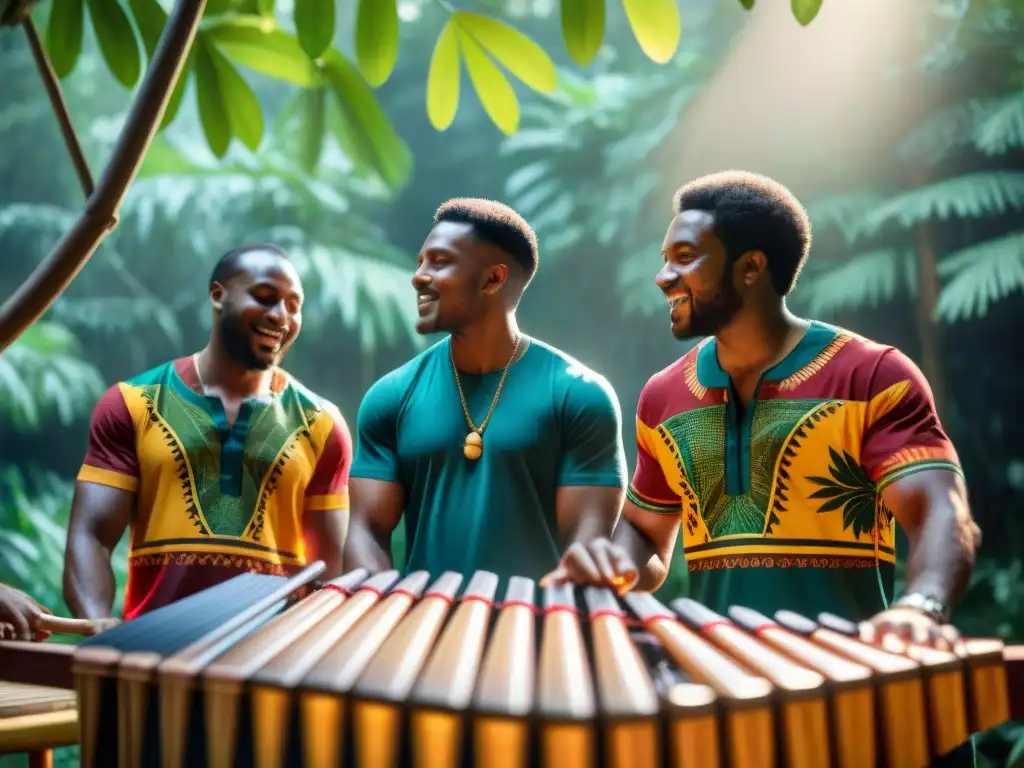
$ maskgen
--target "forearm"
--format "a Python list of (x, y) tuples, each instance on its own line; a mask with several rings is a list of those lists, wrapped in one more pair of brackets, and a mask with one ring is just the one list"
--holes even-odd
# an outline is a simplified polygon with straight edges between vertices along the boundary
[(934, 507), (914, 536), (908, 536), (910, 546), (907, 567), (906, 592), (918, 592), (939, 600), (952, 609), (964, 594), (973, 569), (976, 549), (980, 541), (980, 532), (968, 513), (964, 502), (952, 493), (943, 502), (948, 508)]
[(344, 567), (347, 572), (360, 568), (365, 568), (371, 573), (386, 571), (394, 567), (390, 551), (390, 534), (385, 536), (374, 532), (365, 522), (357, 518), (353, 518), (350, 522), (344, 549)]
[(68, 539), (63, 580), (63, 589), (65, 601), (75, 618), (93, 620), (111, 617), (116, 589), (116, 582), (111, 564), (112, 548), (107, 547), (95, 537), (83, 534), (72, 535)]
[(658, 551), (657, 545), (623, 516), (619, 520), (612, 537), (613, 542), (624, 549), (636, 564), (639, 570), (639, 577), (633, 589), (636, 591), (653, 592), (662, 585), (668, 573), (668, 563), (664, 562)]

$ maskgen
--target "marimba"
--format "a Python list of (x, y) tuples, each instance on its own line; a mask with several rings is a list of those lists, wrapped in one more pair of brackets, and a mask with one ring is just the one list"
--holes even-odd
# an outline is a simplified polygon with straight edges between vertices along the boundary
[[(497, 596), (498, 576), (482, 571), (467, 579), (455, 574), (353, 572), (321, 586), (314, 581), (324, 567), (318, 563), (292, 579), (247, 574), (82, 642), (70, 655), (28, 644), (0, 643), (0, 668), (49, 685), (77, 687), (83, 768), (144, 767), (363, 768), (689, 768), (693, 766), (864, 768), (872, 765), (919, 768), (963, 743), (971, 733), (997, 726), (1022, 706), (1024, 654), (995, 640), (969, 639), (955, 653), (914, 646), (881, 648), (860, 641), (855, 626), (834, 617), (805, 618), (784, 611), (771, 618), (737, 606), (723, 617), (688, 599), (665, 606), (648, 593), (618, 597), (605, 588), (538, 587), (527, 578), (511, 578), (505, 594)], [(47, 664), (30, 671), (31, 658), (46, 654)]]

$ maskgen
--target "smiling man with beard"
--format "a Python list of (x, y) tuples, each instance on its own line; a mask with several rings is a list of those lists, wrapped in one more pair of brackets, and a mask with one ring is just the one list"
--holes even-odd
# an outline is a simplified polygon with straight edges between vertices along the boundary
[[(734, 605), (746, 605), (769, 615), (786, 608), (812, 617), (829, 612), (867, 623), (868, 631), (892, 632), (943, 646), (956, 633), (943, 625), (968, 582), (979, 535), (967, 505), (967, 492), (957, 455), (939, 420), (928, 383), (910, 359), (895, 349), (834, 326), (793, 316), (785, 302), (808, 255), (811, 233), (805, 210), (787, 189), (770, 179), (750, 173), (728, 172), (701, 178), (678, 190), (656, 282), (669, 300), (672, 335), (681, 340), (709, 336), (679, 360), (652, 377), (641, 392), (637, 412), (637, 464), (615, 537), (591, 542), (583, 564), (570, 552), (549, 581), (593, 581), (591, 562), (599, 563), (603, 581), (638, 570), (637, 589), (654, 590), (664, 581), (681, 527), (692, 596), (721, 614)], [(895, 525), (902, 525), (910, 544), (905, 592), (894, 601)]]
[(227, 253), (215, 266), (208, 286), (214, 326), (207, 346), (193, 355), (170, 361), (108, 389), (93, 412), (87, 451), (77, 479), (67, 540), (64, 586), (65, 598), (76, 618), (102, 619), (111, 617), (115, 588), (110, 556), (126, 529), (130, 527), (129, 571), (123, 616), (128, 620), (247, 571), (287, 575), (315, 558), (327, 562), (326, 579), (339, 574), (348, 507), (347, 484), (352, 451), (349, 429), (335, 406), (304, 387), (278, 367), (300, 331), (303, 296), (300, 278), (285, 252), (271, 244), (250, 244)]
[(528, 224), (508, 206), (487, 200), (455, 199), (441, 206), (420, 252), (413, 283), (418, 299), (420, 333), (446, 332), (448, 336), (374, 384), (360, 405), (352, 480), (352, 511), (345, 553), (346, 568), (366, 567), (374, 572), (392, 567), (390, 536), (404, 514), (408, 544), (407, 570), (427, 570), (435, 577), (447, 570), (462, 573), (467, 580), (479, 569), (499, 575), (499, 599), (509, 575), (538, 578), (555, 566), (565, 549), (611, 533), (625, 494), (625, 466), (618, 399), (606, 380), (566, 354), (521, 332), (515, 314), (520, 301), (537, 268), (537, 239)]

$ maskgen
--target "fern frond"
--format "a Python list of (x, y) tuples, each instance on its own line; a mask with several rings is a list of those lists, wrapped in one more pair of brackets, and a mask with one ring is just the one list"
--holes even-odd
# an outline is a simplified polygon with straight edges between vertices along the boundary
[(893, 298), (901, 286), (901, 254), (891, 250), (877, 250), (856, 255), (837, 264), (823, 265), (818, 274), (802, 275), (793, 294), (793, 300), (806, 306), (808, 314), (825, 317), (846, 310), (856, 310), (867, 306), (876, 307)]
[(974, 128), (973, 139), (976, 147), (983, 153), (990, 156), (1004, 154), (1014, 149), (1024, 148), (1024, 91), (1020, 91), (1001, 100), (992, 106)]
[(853, 244), (864, 229), (867, 215), (882, 203), (883, 199), (875, 193), (864, 191), (859, 191), (845, 195), (838, 195), (813, 201), (807, 205), (806, 209), (814, 231), (835, 227), (841, 232), (845, 242), (849, 245)]
[(981, 106), (976, 101), (954, 105), (941, 110), (925, 120), (909, 135), (903, 139), (897, 150), (900, 157), (909, 162), (922, 161), (933, 167), (959, 149), (972, 144)]
[(665, 296), (654, 283), (654, 277), (659, 267), (660, 261), (659, 254), (661, 243), (650, 243), (647, 247), (632, 254), (621, 261), (616, 276), (617, 287), (622, 298), (624, 315), (652, 316), (659, 311), (666, 311)]
[(330, 247), (320, 244), (291, 247), (290, 255), (304, 281), (310, 280), (309, 296), (316, 296), (322, 310), (312, 322), (319, 326), (325, 325), (332, 316), (337, 316), (346, 328), (358, 331), (362, 348), (368, 351), (395, 344), (403, 337), (417, 349), (426, 342), (415, 330), (418, 315), (415, 294), (411, 284), (412, 269), (398, 264), (397, 253), (383, 251), (387, 246), (355, 243), (352, 248)]
[(1024, 172), (994, 171), (963, 175), (910, 190), (894, 196), (868, 215), (866, 222), (868, 232), (873, 233), (893, 220), (906, 228), (933, 218), (944, 220), (954, 217), (971, 218), (1006, 213), (1010, 211), (1024, 210)]
[(1018, 291), (1024, 291), (1024, 232), (1017, 232), (1006, 236), (987, 241), (948, 255), (938, 265), (939, 275), (949, 279), (940, 292), (935, 309), (935, 317), (949, 323), (981, 317), (986, 314), (990, 305)]

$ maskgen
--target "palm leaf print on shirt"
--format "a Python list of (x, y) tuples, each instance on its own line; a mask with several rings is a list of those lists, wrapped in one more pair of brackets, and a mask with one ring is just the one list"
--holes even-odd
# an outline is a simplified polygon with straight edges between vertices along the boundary
[(858, 539), (862, 533), (870, 535), (875, 523), (877, 494), (875, 487), (865, 471), (851, 455), (844, 451), (842, 455), (830, 447), (831, 463), (829, 467), (830, 477), (809, 476), (808, 480), (821, 487), (809, 496), (810, 498), (826, 500), (818, 507), (818, 514), (842, 510), (844, 530), (851, 530)]

